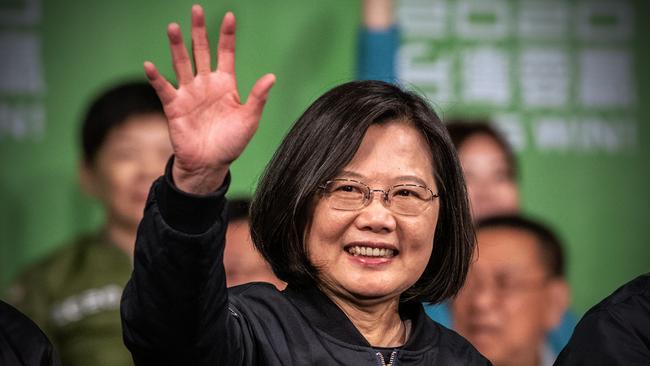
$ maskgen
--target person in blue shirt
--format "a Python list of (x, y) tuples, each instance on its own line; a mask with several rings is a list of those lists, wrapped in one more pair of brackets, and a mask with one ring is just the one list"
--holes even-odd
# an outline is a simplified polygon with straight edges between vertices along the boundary
[(469, 341), (496, 366), (551, 366), (557, 355), (545, 341), (545, 335), (559, 323), (569, 303), (569, 287), (564, 275), (565, 263), (561, 241), (551, 228), (539, 221), (519, 214), (508, 214), (481, 219), (476, 225), (477, 249), (463, 288), (451, 303), (455, 330)]
[(399, 44), (399, 30), (394, 19), (392, 0), (363, 0), (362, 13), (363, 21), (363, 25), (359, 31), (359, 39), (356, 70), (357, 70), (357, 79), (362, 80), (378, 80), (395, 83), (397, 80), (395, 66), (395, 58)]

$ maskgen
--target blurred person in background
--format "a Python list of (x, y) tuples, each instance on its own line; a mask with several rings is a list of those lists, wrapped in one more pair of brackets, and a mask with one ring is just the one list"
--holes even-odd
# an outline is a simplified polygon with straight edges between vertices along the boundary
[(569, 288), (564, 276), (564, 256), (561, 242), (551, 230), (540, 222), (517, 215), (494, 216), (478, 222), (476, 257), (470, 268), (464, 287), (452, 302), (452, 309), (454, 329), (467, 339), (496, 366), (551, 366), (558, 354), (546, 345), (545, 335), (560, 323), (569, 302)]
[(83, 156), (78, 170), (83, 190), (99, 201), (104, 208), (105, 220), (101, 228), (95, 232), (81, 235), (22, 273), (10, 289), (9, 300), (38, 324), (50, 338), (60, 354), (62, 363), (67, 366), (84, 365), (106, 365), (117, 366), (133, 364), (130, 354), (123, 344), (119, 311), (119, 304), (122, 290), (132, 271), (132, 258), (137, 227), (142, 216), (150, 184), (164, 172), (165, 165), (172, 152), (165, 115), (157, 95), (148, 83), (137, 81), (119, 84), (105, 91), (92, 102), (81, 128), (81, 141)]
[(451, 119), (446, 121), (447, 127), (460, 159), (466, 181), (473, 219), (477, 221), (490, 216), (515, 213), (520, 209), (517, 179), (517, 164), (515, 155), (507, 141), (487, 120), (473, 119)]
[[(472, 215), (475, 223), (492, 217), (506, 215), (516, 215), (520, 210), (518, 179), (518, 169), (516, 156), (505, 138), (486, 120), (474, 119), (450, 119), (447, 123), (447, 128), (458, 153), (465, 177)], [(547, 360), (556, 356), (568, 342), (577, 321), (575, 314), (565, 307), (561, 321), (549, 328), (545, 347)], [(445, 305), (427, 306), (427, 313), (435, 319), (448, 326), (452, 326), (457, 330), (456, 321), (449, 312), (449, 308)], [(516, 259), (512, 258), (512, 266), (516, 265)], [(512, 257), (505, 256), (509, 261)]]
[(273, 284), (277, 288), (281, 290), (287, 285), (277, 278), (268, 264), (254, 246), (250, 234), (250, 200), (246, 198), (238, 198), (236, 199), (228, 200), (227, 205), (228, 225), (226, 233), (226, 244), (224, 254), (224, 264), (226, 275), (227, 288), (251, 282), (265, 282)]
[[(494, 216), (513, 215), (520, 212), (520, 197), (518, 181), (518, 166), (516, 156), (508, 142), (487, 120), (477, 119), (459, 119), (448, 119), (447, 126), (451, 138), (457, 150), (465, 178), (472, 215), (475, 223)], [(577, 322), (577, 317), (568, 307), (559, 323), (547, 333), (547, 348), (556, 356), (567, 343)], [(451, 327), (454, 323), (448, 308), (445, 304), (439, 305), (427, 306), (426, 310), (431, 317), (445, 325)]]
[[(517, 182), (517, 166), (516, 157), (506, 140), (487, 122), (483, 120), (453, 119), (448, 121), (446, 126), (459, 157), (465, 178), (472, 217), (474, 221), (493, 215), (515, 213), (519, 211), (519, 192)], [(435, 320), (448, 327), (452, 327), (452, 319), (447, 304), (426, 305), (427, 314)], [(558, 352), (564, 345), (571, 333), (565, 335), (556, 350)]]

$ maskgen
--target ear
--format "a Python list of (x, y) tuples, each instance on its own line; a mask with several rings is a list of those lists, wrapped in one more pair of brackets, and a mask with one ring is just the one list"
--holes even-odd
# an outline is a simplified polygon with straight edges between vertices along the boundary
[(561, 278), (551, 279), (550, 278), (547, 289), (547, 294), (548, 298), (546, 316), (546, 325), (548, 331), (559, 325), (564, 314), (568, 308), (570, 301), (570, 291), (569, 286), (565, 279)]
[(92, 197), (97, 199), (97, 180), (96, 173), (94, 169), (89, 163), (85, 161), (81, 161), (78, 166), (78, 177), (79, 183), (83, 192)]

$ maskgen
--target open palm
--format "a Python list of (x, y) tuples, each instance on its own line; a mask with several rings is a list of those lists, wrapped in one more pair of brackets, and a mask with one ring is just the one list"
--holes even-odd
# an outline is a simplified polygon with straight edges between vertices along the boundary
[(177, 186), (185, 191), (193, 193), (206, 193), (215, 189), (222, 183), (231, 162), (238, 158), (256, 131), (269, 91), (276, 79), (271, 73), (260, 78), (253, 87), (246, 103), (242, 104), (238, 93), (235, 72), (235, 19), (233, 13), (227, 13), (222, 22), (217, 53), (217, 69), (213, 72), (203, 9), (196, 4), (192, 9), (192, 40), (195, 74), (178, 25), (173, 23), (168, 26), (168, 35), (173, 65), (179, 86), (175, 89), (158, 71), (152, 63), (145, 61), (145, 72), (161, 101), (168, 120), (170, 136), (175, 156), (172, 173)]

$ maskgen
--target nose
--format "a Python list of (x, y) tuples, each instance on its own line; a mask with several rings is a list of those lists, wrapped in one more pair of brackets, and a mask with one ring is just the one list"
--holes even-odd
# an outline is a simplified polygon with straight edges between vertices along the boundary
[[(388, 207), (388, 194), (386, 191), (379, 189), (373, 189), (369, 191), (368, 202), (370, 204), (374, 201), (378, 201), (382, 203), (385, 207)], [(376, 200), (374, 199), (375, 193), (380, 193), (379, 198)]]
[(141, 154), (139, 164), (139, 172), (141, 178), (147, 181), (152, 181), (154, 180), (164, 173), (164, 169), (166, 161), (153, 151), (146, 151)]
[(475, 310), (480, 311), (484, 311), (492, 309), (496, 301), (495, 293), (494, 288), (483, 280), (476, 280), (466, 283), (466, 295), (470, 297), (470, 301), (471, 305)]
[[(387, 203), (385, 199), (386, 193), (382, 190), (370, 190), (369, 204), (360, 210), (355, 220), (355, 225), (361, 230), (367, 230), (378, 233), (385, 232), (391, 232), (395, 230), (397, 223), (395, 217), (392, 212), (387, 206)], [(374, 193), (380, 193), (380, 197), (378, 199), (374, 199)]]

